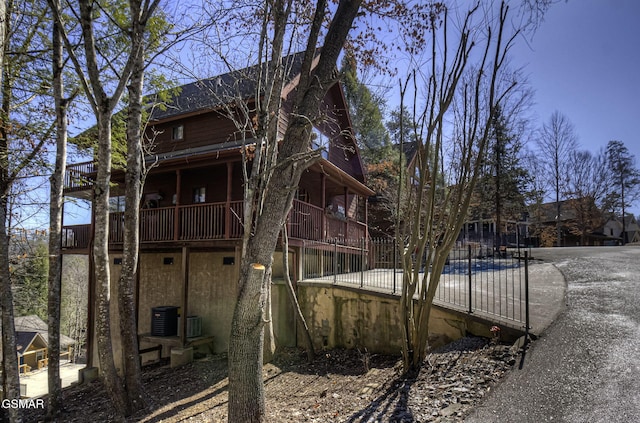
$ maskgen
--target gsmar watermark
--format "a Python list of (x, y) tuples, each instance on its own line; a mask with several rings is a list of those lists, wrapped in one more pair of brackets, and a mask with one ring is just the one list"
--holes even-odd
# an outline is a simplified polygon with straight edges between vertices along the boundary
[(0, 407), (4, 409), (17, 408), (22, 409), (45, 408), (45, 400), (41, 398), (36, 398), (32, 399), (5, 399), (0, 402)]

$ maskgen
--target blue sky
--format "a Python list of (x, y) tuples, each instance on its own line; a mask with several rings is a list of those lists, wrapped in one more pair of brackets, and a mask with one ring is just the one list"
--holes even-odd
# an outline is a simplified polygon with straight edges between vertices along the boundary
[[(527, 45), (520, 39), (514, 53), (514, 64), (526, 66), (525, 71), (535, 92), (534, 112), (540, 126), (556, 110), (562, 113), (573, 123), (582, 148), (595, 152), (610, 140), (621, 140), (636, 158), (636, 164), (640, 165), (640, 62), (640, 0), (571, 0), (555, 3), (546, 15), (544, 21)], [(631, 210), (638, 214), (640, 204)]]
[[(595, 153), (613, 139), (622, 140), (636, 158), (636, 162), (640, 167), (640, 112), (640, 26), (637, 21), (640, 17), (640, 0), (561, 0), (552, 6), (545, 16), (544, 21), (531, 39), (519, 39), (513, 52), (513, 63), (515, 67), (524, 66), (524, 70), (535, 93), (534, 115), (537, 127), (547, 120), (556, 109), (562, 113), (573, 123), (582, 149), (587, 149)], [(640, 215), (640, 203), (630, 211)]]

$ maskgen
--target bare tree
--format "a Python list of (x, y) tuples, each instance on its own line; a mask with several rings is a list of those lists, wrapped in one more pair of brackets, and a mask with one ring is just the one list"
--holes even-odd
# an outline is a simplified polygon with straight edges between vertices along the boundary
[[(264, 348), (265, 326), (269, 324), (268, 300), (270, 293), (272, 258), (281, 229), (285, 223), (302, 173), (306, 168), (321, 157), (321, 151), (311, 151), (311, 128), (325, 117), (320, 105), (328, 90), (337, 80), (336, 63), (360, 6), (360, 1), (341, 1), (333, 11), (325, 0), (319, 0), (315, 5), (291, 0), (258, 1), (248, 6), (251, 12), (249, 20), (251, 28), (258, 28), (257, 51), (257, 65), (250, 77), (255, 83), (255, 94), (249, 102), (236, 100), (228, 103), (227, 116), (234, 118), (245, 143), (243, 150), (244, 158), (248, 166), (244, 166), (244, 232), (237, 302), (233, 317), (229, 348), (229, 422), (264, 422), (265, 404), (262, 371)], [(295, 91), (285, 93), (284, 87), (290, 83), (289, 72), (293, 63), (282, 58), (290, 57), (291, 49), (303, 48), (303, 52), (298, 55), (298, 77)], [(304, 38), (296, 42), (291, 38), (300, 28), (301, 22), (304, 28)], [(289, 120), (281, 119), (285, 101)], [(286, 121), (286, 128), (280, 125)]]
[[(42, 112), (47, 106), (37, 101), (47, 90), (47, 83), (33, 75), (43, 70), (43, 55), (46, 50), (39, 35), (43, 25), (45, 13), (38, 3), (20, 3), (0, 1), (0, 88), (1, 93), (0, 118), (0, 236), (4, 237), (0, 245), (0, 302), (2, 341), (2, 385), (5, 398), (17, 400), (20, 396), (18, 367), (14, 320), (13, 295), (11, 288), (11, 274), (9, 268), (9, 252), (12, 209), (16, 203), (16, 183), (30, 173), (38, 173), (40, 160), (37, 160), (45, 144), (49, 139), (51, 126)], [(6, 410), (2, 408), (0, 416), (8, 415), (11, 422), (21, 422), (21, 416), (17, 407)], [(39, 109), (36, 113), (33, 105)]]
[(577, 149), (578, 145), (577, 137), (573, 125), (566, 116), (556, 110), (551, 116), (548, 122), (543, 125), (537, 143), (540, 161), (541, 161), (545, 170), (546, 178), (546, 182), (551, 189), (555, 197), (556, 215), (556, 246), (562, 246), (562, 215), (561, 202), (564, 198), (564, 193), (567, 192), (567, 187), (569, 179), (569, 174), (570, 159), (573, 152)]
[(579, 236), (581, 245), (587, 245), (587, 235), (603, 225), (603, 215), (599, 206), (604, 203), (607, 190), (607, 162), (605, 153), (602, 149), (595, 155), (587, 150), (581, 151), (577, 150), (571, 153), (568, 170), (569, 174), (567, 189), (568, 202), (575, 212), (575, 223), (569, 230)]
[[(405, 371), (419, 366), (425, 358), (428, 348), (430, 314), (439, 279), (449, 253), (454, 246), (465, 218), (491, 134), (491, 123), (500, 104), (517, 83), (516, 79), (506, 79), (510, 83), (498, 84), (499, 78), (507, 78), (504, 68), (509, 50), (518, 32), (506, 36), (506, 25), (509, 7), (503, 2), (498, 13), (494, 18), (477, 7), (470, 8), (459, 25), (451, 25), (449, 13), (445, 13), (442, 29), (434, 16), (429, 41), (428, 71), (421, 79), (414, 75), (401, 86), (401, 101), (412, 103), (413, 136), (419, 141), (415, 160), (403, 182), (404, 195), (400, 205), (398, 230), (396, 238), (402, 252), (403, 282), (400, 307), (403, 326), (403, 362)], [(453, 27), (458, 28), (458, 45), (451, 45)], [(479, 59), (479, 64), (472, 64), (472, 54)], [(409, 87), (414, 93), (411, 97), (406, 94)], [(424, 97), (419, 99), (419, 93), (424, 93)]]

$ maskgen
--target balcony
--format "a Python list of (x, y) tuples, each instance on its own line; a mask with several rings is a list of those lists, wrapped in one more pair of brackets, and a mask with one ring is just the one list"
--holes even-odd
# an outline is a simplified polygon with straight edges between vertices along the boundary
[(64, 182), (64, 189), (67, 194), (76, 193), (80, 194), (85, 193), (92, 188), (96, 172), (96, 162), (83, 162), (85, 163), (72, 164), (68, 165), (65, 173)]
[[(240, 239), (243, 233), (242, 219), (243, 213), (243, 201), (227, 202), (189, 205), (141, 210), (140, 217), (140, 243), (150, 243), (229, 240)], [(366, 236), (366, 225), (353, 219), (326, 215), (323, 209), (295, 199), (288, 221), (288, 236), (293, 239), (320, 241), (335, 238), (357, 240)], [(92, 237), (90, 225), (63, 226), (63, 248), (80, 250), (87, 249)], [(123, 243), (123, 234), (124, 212), (116, 212), (109, 215), (109, 243), (115, 245)]]

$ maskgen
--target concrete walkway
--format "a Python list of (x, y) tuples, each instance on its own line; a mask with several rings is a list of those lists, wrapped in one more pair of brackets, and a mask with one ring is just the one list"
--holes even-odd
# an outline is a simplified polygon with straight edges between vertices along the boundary
[[(22, 391), (23, 395), (30, 398), (42, 396), (48, 394), (48, 373), (46, 368), (34, 371), (20, 377), (20, 384), (26, 386), (26, 392)], [(62, 382), (62, 387), (65, 388), (78, 381), (78, 371), (86, 366), (82, 364), (64, 363), (60, 365), (60, 374)]]
[(566, 282), (564, 277), (560, 271), (551, 263), (539, 263), (534, 262), (530, 267), (529, 281), (530, 317), (531, 333), (539, 336), (551, 325), (565, 308), (566, 304)]
[[(484, 277), (480, 275), (473, 283), (474, 315), (481, 317), (494, 324), (510, 326), (522, 331), (525, 326), (524, 277), (523, 273), (516, 276), (513, 285), (509, 278), (513, 277), (510, 270), (484, 272)], [(539, 260), (534, 255), (529, 265), (530, 332), (537, 336), (550, 326), (565, 307), (566, 285), (564, 276), (553, 264)], [(374, 269), (363, 272), (355, 272), (308, 279), (299, 282), (303, 284), (321, 283), (342, 286), (355, 287), (368, 291), (389, 294), (395, 291), (396, 295), (401, 295), (402, 273), (397, 271), (394, 279), (392, 269)], [(442, 307), (464, 312), (468, 309), (467, 275), (443, 275), (438, 288), (444, 295), (437, 294), (434, 303)], [(481, 302), (492, 303), (483, 310), (477, 307)]]

